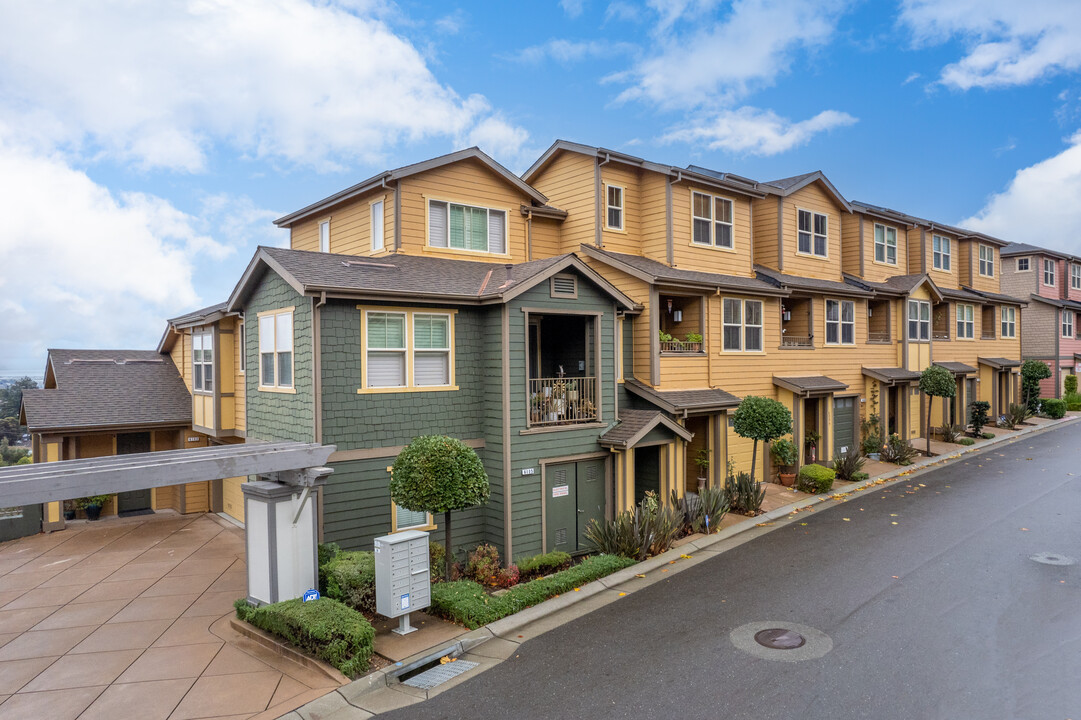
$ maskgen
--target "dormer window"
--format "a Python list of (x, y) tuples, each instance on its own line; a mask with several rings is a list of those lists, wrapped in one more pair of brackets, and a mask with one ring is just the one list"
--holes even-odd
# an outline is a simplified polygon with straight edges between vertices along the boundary
[(825, 258), (828, 254), (828, 215), (804, 210), (798, 210), (798, 235), (797, 252), (805, 254), (809, 254)]

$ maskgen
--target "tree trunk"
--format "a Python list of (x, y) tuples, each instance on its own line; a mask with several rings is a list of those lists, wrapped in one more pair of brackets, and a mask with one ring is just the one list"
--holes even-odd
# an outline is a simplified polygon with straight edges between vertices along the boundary
[(451, 511), (445, 511), (445, 581), (451, 582), (451, 571), (453, 563), (453, 557), (451, 549)]
[(753, 443), (752, 450), (751, 480), (753, 482), (755, 479), (756, 459), (757, 445), (758, 441), (756, 438)]
[(926, 435), (926, 454), (929, 458), (931, 455), (931, 450), (930, 446), (931, 438), (931, 420), (933, 400), (933, 396), (928, 396), (928, 411), (925, 435)]

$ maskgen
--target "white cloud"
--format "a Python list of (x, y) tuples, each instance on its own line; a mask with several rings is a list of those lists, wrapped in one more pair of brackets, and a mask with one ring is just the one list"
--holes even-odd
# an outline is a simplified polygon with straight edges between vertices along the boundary
[(919, 79), (922, 75), (918, 72), (911, 72), (902, 83), (902, 85), (907, 85)]
[(620, 0), (616, 0), (607, 6), (605, 14), (605, 22), (612, 20), (616, 20), (628, 22), (636, 22), (641, 18), (641, 14), (639, 6)]
[[(661, 32), (655, 40), (660, 51), (638, 63), (628, 72), (612, 76), (610, 80), (617, 82), (629, 81), (633, 84), (619, 95), (619, 101), (645, 100), (663, 107), (693, 107), (728, 104), (757, 88), (771, 84), (777, 76), (787, 71), (799, 51), (817, 48), (828, 42), (834, 34), (837, 21), (846, 4), (843, 0), (734, 0), (719, 19), (702, 18), (713, 3), (687, 0), (656, 0), (652, 4), (659, 15)], [(696, 22), (679, 23), (685, 14)]]
[(781, 117), (772, 111), (749, 107), (743, 107), (736, 110), (718, 112), (704, 117), (688, 125), (671, 130), (660, 139), (664, 142), (684, 142), (700, 146), (704, 144), (711, 150), (724, 150), (729, 152), (764, 156), (775, 155), (805, 144), (817, 134), (856, 123), (858, 119), (846, 113), (833, 110), (826, 110), (809, 119), (797, 123)]
[(1069, 138), (1069, 147), (1058, 154), (1017, 172), (1007, 188), (989, 199), (982, 209), (973, 216), (959, 222), (961, 226), (986, 233), (1009, 241), (1029, 243), (1075, 254), (1081, 254), (1081, 207), (1077, 200), (1081, 195), (1081, 130)]
[(917, 45), (943, 43), (957, 36), (966, 43), (966, 54), (959, 60), (942, 68), (939, 82), (953, 88), (967, 90), (975, 87), (990, 88), (1024, 85), (1056, 73), (1081, 69), (1081, 5), (1075, 0), (1029, 0), (1025, 3), (1014, 0), (903, 0), (899, 21), (908, 26)]
[(249, 156), (332, 169), (358, 162), (379, 163), (396, 142), (459, 137), (488, 116), (488, 103), (478, 95), (464, 98), (434, 77), (420, 52), (387, 25), (383, 6), (375, 3), (238, 0), (156, 2), (145, 6), (117, 0), (85, 4), (45, 0), (27, 4), (0, 4), (0, 24), (5, 30), (0, 49), (0, 119), (45, 147), (62, 146), (88, 157), (104, 156), (148, 168), (202, 171), (217, 144), (225, 143)]
[(436, 27), (445, 34), (452, 35), (459, 33), (466, 23), (467, 19), (466, 13), (460, 8), (453, 12), (435, 21)]
[(634, 52), (635, 47), (628, 43), (614, 43), (606, 41), (576, 41), (561, 39), (552, 39), (545, 43), (522, 49), (515, 58), (520, 61), (532, 64), (539, 64), (549, 58), (561, 64), (569, 64), (592, 58), (606, 58), (621, 54)]
[(475, 145), (514, 172), (519, 173), (525, 170), (533, 159), (539, 154), (539, 150), (528, 145), (529, 135), (526, 131), (503, 120), (498, 114), (487, 118), (476, 125), (471, 129), (463, 144), (471, 146)]
[(581, 16), (584, 11), (585, 0), (560, 0), (559, 4), (567, 16), (573, 19)]

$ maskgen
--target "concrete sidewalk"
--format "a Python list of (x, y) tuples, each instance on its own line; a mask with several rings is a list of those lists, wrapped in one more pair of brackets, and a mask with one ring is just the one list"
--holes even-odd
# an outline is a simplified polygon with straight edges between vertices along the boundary
[[(914, 476), (967, 454), (976, 453), (1030, 434), (1056, 428), (1081, 419), (1080, 414), (1072, 413), (1062, 420), (1031, 419), (1031, 426), (1012, 431), (995, 430), (996, 438), (965, 447), (932, 442), (944, 454), (919, 460), (908, 467), (890, 466), (862, 483), (838, 483), (834, 491), (823, 496), (809, 495), (771, 484), (767, 486), (767, 502), (774, 507), (756, 518), (729, 515), (716, 535), (694, 537), (671, 550), (545, 602), (471, 632), (465, 632), (449, 642), (440, 643), (401, 662), (350, 683), (283, 716), (280, 720), (364, 720), (377, 714), (416, 703), (449, 689), (513, 655), (522, 643), (679, 572), (758, 537), (825, 502), (844, 502), (851, 494), (911, 480)], [(402, 685), (396, 676), (446, 655), (477, 663), (477, 667), (426, 692)]]

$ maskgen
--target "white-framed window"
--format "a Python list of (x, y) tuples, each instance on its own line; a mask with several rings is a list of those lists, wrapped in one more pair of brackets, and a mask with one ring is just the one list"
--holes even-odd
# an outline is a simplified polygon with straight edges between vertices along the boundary
[(1056, 283), (1055, 274), (1056, 276), (1056, 261), (1049, 259), (1043, 259), (1043, 283), (1047, 286), (1054, 287)]
[(727, 198), (714, 196), (692, 191), (692, 241), (697, 244), (708, 245), (730, 249), (734, 248), (733, 209), (733, 201)]
[(759, 352), (763, 350), (763, 302), (755, 300), (741, 300), (733, 298), (723, 298), (722, 336), (723, 350), (731, 351)]
[(826, 299), (826, 345), (832, 345), (845, 344), (850, 345), (855, 343), (855, 322), (854, 301), (843, 301)]
[(507, 220), (505, 211), (434, 200), (429, 200), (429, 247), (448, 248), (498, 254), (506, 254), (506, 224)]
[(330, 252), (330, 221), (328, 220), (320, 223), (319, 228), (319, 242), (320, 251), (328, 253)]
[(956, 313), (957, 339), (974, 339), (974, 306), (967, 304), (956, 304)]
[(896, 265), (897, 261), (897, 232), (895, 228), (875, 223), (874, 228), (874, 245), (875, 261), (892, 265)]
[(1074, 334), (1074, 326), (1075, 316), (1073, 310), (1063, 309), (1062, 312), (1062, 338), (1073, 338)]
[(921, 340), (925, 341), (930, 339), (931, 319), (931, 307), (929, 301), (915, 300), (908, 300), (908, 339), (911, 341), (917, 341)]
[(258, 322), (260, 357), (260, 380), (259, 387), (263, 389), (292, 389), (294, 384), (293, 375), (293, 308), (284, 308), (277, 310), (259, 313)]
[(616, 185), (606, 185), (606, 228), (612, 230), (617, 230), (622, 231), (624, 228), (624, 188)]
[(453, 387), (453, 313), (390, 309), (364, 309), (364, 390), (379, 390), (414, 388), (447, 389)]
[(994, 247), (980, 244), (979, 247), (979, 275), (987, 277), (994, 277), (995, 273), (994, 267), (995, 265), (995, 258)]
[(1016, 272), (1025, 272), (1030, 271), (1030, 257), (1020, 257), (1016, 259)]
[(405, 530), (423, 528), (428, 528), (434, 526), (432, 515), (424, 511), (413, 511), (403, 508), (392, 502), (392, 510), (393, 514), (392, 523), (392, 532), (396, 532)]
[(952, 255), (951, 250), (951, 238), (935, 235), (933, 237), (933, 268), (938, 270), (949, 271), (951, 268)]
[(1075, 290), (1081, 290), (1081, 264), (1071, 263), (1071, 288)]
[(385, 249), (384, 200), (378, 200), (370, 203), (370, 227), (371, 247), (372, 251), (379, 251)]
[(1001, 338), (1016, 338), (1016, 308), (1010, 307), (1000, 307), (1001, 331)]
[(798, 233), (797, 252), (823, 257), (828, 257), (828, 215), (804, 210), (798, 210)]
[(213, 339), (213, 334), (209, 330), (193, 331), (192, 338), (193, 387), (194, 391), (212, 392), (214, 387), (213, 376), (213, 364), (214, 360)]

